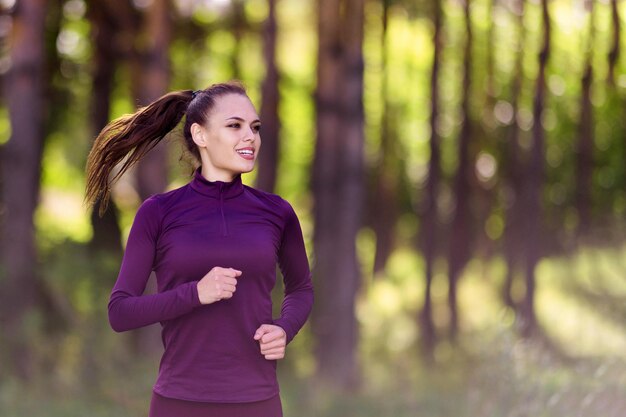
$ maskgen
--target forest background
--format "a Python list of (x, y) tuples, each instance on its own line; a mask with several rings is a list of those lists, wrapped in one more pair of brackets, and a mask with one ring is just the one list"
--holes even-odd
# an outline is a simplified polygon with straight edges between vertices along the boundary
[[(191, 169), (175, 133), (114, 187), (113, 207), (101, 219), (83, 204), (85, 160), (95, 134), (109, 121), (175, 89), (197, 89), (232, 78), (243, 80), (261, 115), (263, 147), (256, 171), (244, 176), (244, 183), (280, 194), (294, 205), (302, 224), (314, 276), (316, 299), (313, 315), (279, 365), (286, 416), (626, 416), (626, 65), (623, 51), (626, 2), (613, 0), (112, 0), (1, 0), (0, 31), (0, 201), (1, 205), (0, 348), (0, 416), (145, 416), (161, 350), (158, 326), (117, 335), (109, 328), (106, 307), (135, 211), (143, 198), (187, 183)], [(283, 291), (279, 283), (275, 293), (277, 307)]]

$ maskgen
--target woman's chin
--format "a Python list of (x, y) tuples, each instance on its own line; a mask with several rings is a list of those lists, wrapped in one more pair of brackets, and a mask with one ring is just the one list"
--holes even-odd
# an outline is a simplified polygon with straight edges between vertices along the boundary
[(249, 164), (245, 164), (240, 168), (240, 172), (243, 173), (248, 173), (254, 170), (256, 163), (255, 165), (255, 161), (253, 161), (253, 162)]

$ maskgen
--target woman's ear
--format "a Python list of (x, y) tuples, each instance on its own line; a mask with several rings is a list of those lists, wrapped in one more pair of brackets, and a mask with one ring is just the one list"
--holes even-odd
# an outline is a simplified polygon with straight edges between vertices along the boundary
[(197, 146), (202, 147), (206, 147), (206, 131), (202, 126), (197, 123), (193, 123), (190, 128), (191, 135), (194, 142)]

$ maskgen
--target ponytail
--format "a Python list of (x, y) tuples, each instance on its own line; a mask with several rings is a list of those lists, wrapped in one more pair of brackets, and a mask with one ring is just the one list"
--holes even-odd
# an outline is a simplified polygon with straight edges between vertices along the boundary
[[(140, 109), (135, 113), (123, 116), (110, 122), (97, 136), (87, 159), (86, 172), (86, 191), (85, 200), (88, 205), (92, 205), (99, 200), (99, 215), (102, 216), (108, 206), (111, 190), (111, 184), (121, 177), (126, 171), (134, 165), (148, 152), (152, 149), (172, 130), (179, 124), (195, 94), (192, 90), (184, 90), (166, 94), (147, 106)], [(118, 172), (109, 180), (112, 170), (122, 161), (122, 165)]]
[[(172, 130), (177, 126), (186, 114), (186, 118), (183, 128), (183, 136), (187, 150), (199, 161), (201, 160), (199, 150), (193, 141), (190, 129), (193, 123), (205, 125), (218, 97), (230, 94), (237, 94), (247, 96), (244, 86), (236, 80), (224, 83), (214, 84), (203, 90), (186, 90), (168, 93), (147, 106), (132, 114), (123, 116), (109, 123), (97, 136), (88, 157), (86, 168), (86, 188), (85, 203), (92, 205), (99, 201), (99, 215), (102, 216), (106, 210), (110, 197), (111, 185), (153, 148)], [(109, 179), (114, 168), (123, 161), (122, 166), (113, 178)]]

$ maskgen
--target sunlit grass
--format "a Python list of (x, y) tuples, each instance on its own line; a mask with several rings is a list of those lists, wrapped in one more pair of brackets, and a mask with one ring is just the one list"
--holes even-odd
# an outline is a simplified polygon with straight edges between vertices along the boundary
[(462, 329), (470, 332), (485, 331), (504, 325), (511, 325), (512, 313), (502, 304), (499, 289), (502, 278), (505, 272), (503, 262), (499, 257), (487, 263), (475, 260), (469, 264), (459, 286), (459, 303)]
[[(575, 356), (614, 356), (626, 358), (626, 333), (622, 315), (609, 320), (601, 305), (591, 305), (580, 298), (575, 288), (585, 288), (618, 300), (626, 300), (626, 280), (621, 272), (626, 270), (626, 263), (622, 261), (625, 249), (582, 249), (570, 257), (543, 259), (536, 271), (537, 290), (536, 297), (536, 312), (540, 325), (549, 337), (566, 353)], [(416, 324), (417, 315), (423, 305), (424, 292), (422, 259), (410, 250), (401, 248), (393, 253), (384, 276), (373, 279), (360, 299), (357, 312), (362, 327), (365, 344), (382, 344), (377, 348), (365, 350), (371, 352), (381, 349), (395, 351), (412, 348), (419, 339)], [(497, 257), (487, 261), (475, 259), (468, 264), (460, 280), (458, 299), (462, 332), (466, 334), (492, 334), (502, 329), (515, 330), (515, 314), (502, 301), (501, 292), (506, 266), (502, 258)], [(445, 334), (450, 319), (447, 304), (447, 280), (444, 267), (440, 264), (435, 269), (432, 291), (434, 321), (440, 333)], [(523, 285), (516, 285), (516, 293), (523, 295)]]
[(623, 322), (619, 323), (619, 317), (612, 321), (603, 312), (604, 305), (590, 305), (581, 300), (575, 288), (586, 288), (599, 294), (605, 294), (608, 302), (612, 296), (626, 302), (626, 279), (624, 275), (620, 275), (618, 271), (623, 268), (624, 248), (616, 249), (603, 249), (583, 249), (570, 259), (551, 259), (543, 261), (538, 268), (540, 288), (537, 299), (537, 312), (543, 324), (561, 343), (565, 350), (575, 355), (617, 355), (626, 358), (626, 335)]
[[(626, 365), (624, 331), (620, 326), (579, 299), (572, 287), (584, 286), (611, 297), (623, 297), (626, 293), (626, 283), (622, 274), (626, 249), (583, 249), (568, 257), (544, 259), (537, 269), (537, 313), (544, 331), (572, 358), (567, 360), (532, 340), (525, 341), (517, 336), (512, 313), (503, 306), (498, 293), (505, 269), (502, 259), (474, 260), (468, 264), (460, 281), (459, 294), (461, 333), (456, 347), (445, 339), (436, 348), (433, 363), (424, 362), (419, 352), (420, 336), (416, 318), (423, 301), (423, 259), (406, 247), (393, 252), (385, 274), (371, 279), (359, 297), (358, 318), (361, 329), (359, 356), (362, 367), (362, 385), (349, 395), (330, 391), (313, 377), (312, 337), (307, 326), (289, 347), (288, 356), (279, 368), (285, 415), (303, 417), (375, 416), (474, 417), (539, 416), (552, 417), (589, 416), (618, 417), (626, 412)], [(36, 344), (47, 347), (44, 356), (56, 358), (52, 372), (43, 373), (26, 386), (13, 380), (0, 379), (0, 415), (51, 417), (73, 415), (108, 416), (145, 416), (158, 363), (158, 355), (139, 357), (132, 353), (129, 334), (120, 335), (109, 330), (105, 315), (107, 286), (94, 280), (93, 285), (73, 290), (69, 300), (82, 317), (62, 339)], [(437, 262), (433, 296), (438, 331), (443, 335), (447, 325), (445, 264)], [(54, 262), (68, 262), (66, 256), (49, 260), (50, 273), (61, 289), (77, 279), (67, 275), (68, 267), (55, 267)], [(359, 250), (363, 256), (374, 249), (366, 233)], [(69, 268), (77, 274), (86, 274), (87, 264), (77, 264)], [(29, 401), (18, 400), (28, 395)]]

